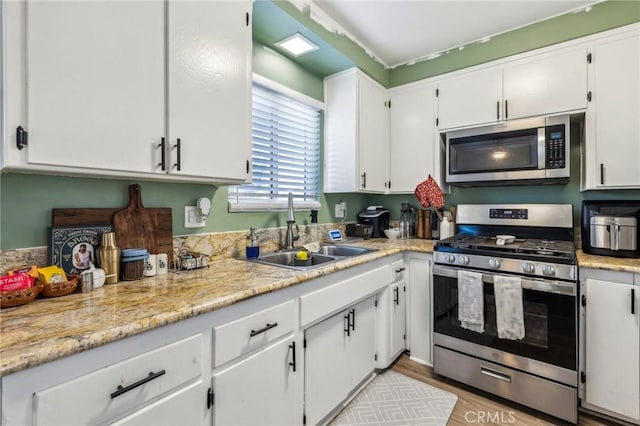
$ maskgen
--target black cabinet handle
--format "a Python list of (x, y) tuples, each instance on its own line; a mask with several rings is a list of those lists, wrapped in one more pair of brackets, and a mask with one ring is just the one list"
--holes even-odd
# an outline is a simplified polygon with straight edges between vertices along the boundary
[(505, 100), (505, 119), (508, 119), (508, 100)]
[(349, 335), (350, 337), (350, 319), (351, 313), (349, 312), (348, 314), (344, 316), (345, 323), (344, 327), (344, 331), (348, 337)]
[(366, 172), (363, 172), (362, 176), (361, 174), (362, 180), (362, 187), (363, 189), (366, 188)]
[(295, 341), (288, 345), (292, 352), (292, 362), (289, 362), (289, 366), (291, 366), (294, 373), (295, 371), (296, 373), (296, 350)]
[(498, 101), (496, 102), (497, 112), (497, 120), (501, 119), (500, 118), (500, 101)]
[(635, 315), (635, 288), (632, 288), (631, 291), (631, 314)]
[(355, 331), (355, 308), (354, 308), (349, 311), (349, 315), (351, 318), (350, 322), (350, 326), (352, 331)]
[(181, 139), (179, 138), (178, 137), (176, 145), (173, 146), (173, 149), (177, 149), (177, 152), (176, 163), (174, 163), (174, 168), (176, 168), (179, 172), (181, 169)]
[(166, 155), (165, 146), (166, 142), (164, 137), (161, 137), (161, 142), (158, 147), (161, 149), (161, 162), (157, 165), (162, 168), (160, 169), (163, 171), (167, 170), (166, 169)]
[(254, 330), (252, 329), (250, 333), (250, 337), (253, 337), (257, 335), (265, 332), (279, 325), (278, 324), (277, 322), (274, 323), (270, 323), (272, 324), (267, 323), (266, 326), (258, 330)]
[(393, 289), (394, 293), (394, 301), (395, 305), (399, 305), (399, 287), (396, 287)]
[(111, 400), (144, 384), (153, 380), (167, 373), (164, 369), (163, 369), (155, 373), (151, 371), (148, 376), (132, 384), (124, 387), (120, 384), (112, 394), (111, 392)]
[(602, 163), (600, 163), (600, 184), (604, 185), (604, 164)]
[(398, 268), (394, 271), (397, 273), (398, 273), (402, 272), (406, 270), (406, 267), (400, 267), (402, 268)]
[(18, 126), (16, 129), (16, 145), (19, 150), (21, 150), (26, 146), (28, 145), (28, 133), (22, 126)]

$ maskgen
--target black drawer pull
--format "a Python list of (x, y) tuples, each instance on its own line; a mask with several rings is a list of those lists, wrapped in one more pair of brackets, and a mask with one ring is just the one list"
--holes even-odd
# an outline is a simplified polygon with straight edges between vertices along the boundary
[(350, 337), (350, 323), (351, 313), (349, 312), (348, 314), (344, 316), (345, 323), (344, 327), (344, 331), (348, 337), (349, 335)]
[(350, 322), (350, 326), (352, 331), (355, 331), (355, 308), (354, 308), (350, 310), (349, 315), (351, 319)]
[(296, 350), (295, 341), (289, 345), (289, 347), (292, 351), (292, 362), (289, 362), (289, 366), (291, 366), (294, 373), (295, 371), (296, 373)]
[(271, 324), (267, 323), (266, 326), (258, 330), (251, 330), (250, 335), (250, 337), (253, 337), (257, 335), (265, 332), (279, 325), (278, 324), (277, 322)]
[(402, 272), (406, 270), (406, 267), (400, 267), (402, 268), (398, 268), (394, 271), (397, 273), (398, 273)]
[(113, 399), (144, 384), (153, 380), (167, 373), (164, 369), (163, 369), (155, 373), (151, 371), (148, 376), (132, 384), (125, 387), (118, 385), (115, 392), (110, 394), (112, 400)]
[(633, 287), (631, 290), (631, 314), (634, 315), (635, 315), (635, 290)]

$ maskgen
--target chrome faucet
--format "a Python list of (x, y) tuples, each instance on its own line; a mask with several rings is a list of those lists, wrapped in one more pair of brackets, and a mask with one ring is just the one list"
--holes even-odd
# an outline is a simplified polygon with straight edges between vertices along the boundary
[[(287, 228), (285, 238), (285, 249), (294, 249), (294, 241), (299, 241), (299, 229), (297, 224), (295, 224), (294, 210), (293, 207), (293, 193), (290, 192), (288, 195), (287, 223)], [(297, 230), (294, 235), (293, 228), (294, 223)]]

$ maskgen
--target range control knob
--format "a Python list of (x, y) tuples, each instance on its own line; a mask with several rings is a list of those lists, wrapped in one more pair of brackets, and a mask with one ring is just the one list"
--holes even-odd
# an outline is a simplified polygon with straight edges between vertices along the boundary
[(529, 262), (525, 262), (524, 264), (523, 262), (522, 268), (523, 272), (528, 273), (534, 273), (535, 271), (535, 266), (534, 264)]
[(553, 266), (549, 265), (544, 265), (542, 269), (543, 274), (547, 276), (551, 276), (555, 275), (555, 269)]
[(498, 269), (500, 267), (501, 263), (498, 259), (492, 258), (490, 259), (489, 260), (489, 267), (490, 267), (494, 269)]
[(455, 257), (453, 254), (447, 254), (446, 257), (446, 261), (450, 263), (454, 263), (456, 258)]
[(460, 258), (460, 263), (464, 265), (469, 265), (470, 261), (469, 257), (465, 255), (462, 255)]

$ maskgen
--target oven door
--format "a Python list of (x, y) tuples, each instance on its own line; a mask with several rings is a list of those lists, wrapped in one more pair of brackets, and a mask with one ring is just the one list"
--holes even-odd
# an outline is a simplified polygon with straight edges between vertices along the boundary
[[(558, 366), (564, 372), (575, 372), (567, 376), (569, 381), (575, 382), (577, 340), (576, 336), (577, 288), (576, 283), (549, 280), (522, 278), (525, 337), (520, 340), (510, 340), (497, 338), (496, 313), (493, 278), (495, 274), (481, 271), (483, 280), (484, 314), (484, 332), (480, 333), (463, 328), (458, 318), (458, 282), (457, 275), (459, 268), (439, 265), (433, 267), (434, 303), (434, 342), (455, 350), (483, 352), (468, 355), (492, 357), (494, 361), (501, 361), (516, 368), (529, 369), (531, 364)], [(445, 342), (455, 342), (449, 346)]]

